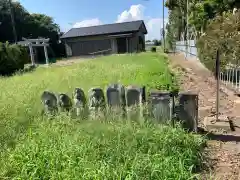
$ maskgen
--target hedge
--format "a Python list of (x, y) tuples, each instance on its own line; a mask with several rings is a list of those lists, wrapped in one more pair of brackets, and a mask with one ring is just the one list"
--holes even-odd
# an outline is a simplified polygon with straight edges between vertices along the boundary
[(239, 65), (240, 55), (240, 13), (233, 15), (229, 13), (226, 13), (221, 16), (217, 17), (208, 24), (205, 34), (200, 37), (197, 43), (198, 53), (200, 61), (211, 71), (215, 71), (215, 62), (217, 49), (219, 49), (220, 55), (221, 69), (224, 70), (227, 64)]
[(156, 52), (156, 47), (151, 47), (151, 52)]
[(28, 63), (29, 62), (29, 58), (28, 53), (25, 47), (20, 46), (15, 44), (12, 44), (12, 45), (7, 42), (8, 43), (0, 43), (0, 75), (3, 76), (7, 76), (12, 74), (16, 72), (17, 71), (24, 69), (24, 64)]

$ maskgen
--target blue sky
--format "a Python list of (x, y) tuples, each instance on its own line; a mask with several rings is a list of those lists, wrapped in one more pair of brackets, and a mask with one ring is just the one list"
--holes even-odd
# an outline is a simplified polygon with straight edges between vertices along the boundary
[[(59, 24), (62, 31), (66, 31), (73, 27), (80, 27), (110, 23), (130, 21), (133, 20), (143, 19), (147, 27), (149, 33), (146, 39), (160, 38), (160, 29), (162, 26), (162, 0), (102, 0), (62, 0), (17, 0), (31, 13), (43, 13), (54, 18), (55, 22)], [(168, 15), (168, 11), (165, 7), (165, 19)]]

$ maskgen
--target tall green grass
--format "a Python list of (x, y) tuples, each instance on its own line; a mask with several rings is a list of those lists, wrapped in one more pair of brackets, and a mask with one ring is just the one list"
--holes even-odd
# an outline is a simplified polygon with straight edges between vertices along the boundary
[(155, 88), (165, 90), (175, 88), (177, 83), (167, 66), (167, 59), (162, 55), (151, 53), (141, 53), (143, 54), (104, 57), (65, 67), (59, 67), (39, 68), (34, 72), (7, 78), (0, 79), (1, 92), (0, 97), (0, 154), (1, 162), (0, 173), (0, 178), (19, 179), (138, 179), (188, 179), (193, 175), (192, 168), (196, 167), (199, 163), (200, 148), (203, 141), (201, 137), (187, 134), (178, 128), (174, 128), (126, 121), (122, 120), (114, 121), (108, 118), (103, 121), (77, 121), (65, 116), (60, 116), (50, 120), (40, 116), (41, 107), (40, 98), (42, 91), (47, 89), (56, 92), (63, 92), (70, 95), (75, 87), (82, 87), (86, 93), (92, 87), (96, 86), (104, 88), (111, 83), (119, 82), (125, 85), (145, 85), (148, 89)]
[(88, 121), (78, 122), (70, 120), (62, 115), (53, 121), (51, 120), (38, 119), (32, 127), (28, 130), (23, 138), (19, 138), (19, 141), (15, 149), (10, 151), (7, 161), (2, 162), (2, 177), (6, 177), (20, 179), (92, 179), (146, 179), (186, 179), (193, 177), (192, 170), (195, 166), (200, 164), (199, 157), (200, 144), (202, 143), (202, 138), (197, 136), (187, 134), (179, 128), (172, 128), (145, 123), (141, 124), (135, 122), (121, 121)]

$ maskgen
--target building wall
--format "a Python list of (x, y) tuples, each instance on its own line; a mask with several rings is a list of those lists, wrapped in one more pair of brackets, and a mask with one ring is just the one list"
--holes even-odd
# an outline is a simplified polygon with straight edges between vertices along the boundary
[(130, 38), (129, 39), (130, 44), (129, 48), (129, 52), (132, 53), (138, 52), (137, 51), (138, 37), (135, 33), (134, 36)]
[(73, 54), (72, 55), (74, 56), (89, 55), (93, 53), (99, 54), (100, 53), (111, 53), (111, 39), (100, 39), (96, 40), (88, 40), (82, 41), (72, 42), (72, 50)]
[(106, 38), (102, 37), (103, 38), (96, 37), (92, 37), (88, 38), (82, 37), (84, 38), (74, 38), (65, 40), (65, 44), (66, 52), (68, 57), (75, 56), (86, 55), (90, 55), (90, 53), (106, 50), (108, 50), (112, 48), (112, 41), (110, 38)]
[[(145, 28), (141, 27), (139, 32), (137, 33), (138, 39), (138, 51), (146, 50), (145, 49), (145, 38), (144, 29)], [(139, 39), (140, 36), (142, 39), (142, 44), (140, 44)]]
[(141, 47), (140, 45), (139, 38), (140, 36), (143, 40), (143, 45), (142, 49), (145, 49), (145, 35), (142, 29), (140, 29), (140, 31), (134, 34), (134, 36), (130, 38), (130, 46), (129, 50), (131, 53), (135, 53), (141, 51)]
[[(81, 37), (65, 39), (64, 41), (65, 43), (66, 52), (68, 57), (75, 56), (86, 55), (93, 51), (95, 52), (109, 49), (113, 49), (112, 50), (108, 52), (114, 54), (118, 53), (117, 40), (118, 39), (114, 37), (102, 36), (94, 36), (90, 37)], [(131, 37), (127, 37), (128, 39), (128, 52), (131, 53), (138, 52), (140, 47), (139, 44), (139, 36), (143, 37), (144, 43), (145, 41), (145, 36), (143, 32), (144, 31), (140, 31), (136, 33)], [(109, 40), (109, 44), (105, 42)]]

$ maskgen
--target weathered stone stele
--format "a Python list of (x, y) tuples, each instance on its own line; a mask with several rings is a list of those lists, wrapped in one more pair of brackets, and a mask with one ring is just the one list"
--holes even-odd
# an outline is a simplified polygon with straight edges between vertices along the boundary
[(140, 88), (136, 86), (128, 86), (126, 89), (126, 104), (128, 107), (133, 106), (137, 106), (135, 105), (139, 106), (142, 102), (142, 92), (141, 88)]
[(198, 122), (198, 94), (191, 92), (183, 92), (179, 94), (179, 115), (178, 115), (180, 120), (183, 121), (183, 128), (185, 128), (187, 130), (197, 132)]
[(111, 85), (107, 88), (106, 93), (107, 98), (107, 102), (109, 106), (110, 107), (121, 106), (122, 102), (121, 104), (121, 92), (117, 84), (113, 84), (115, 85)]
[(128, 119), (135, 120), (137, 120), (141, 118), (142, 116), (142, 89), (140, 87), (134, 86), (128, 86), (126, 89), (126, 101), (127, 111)]
[(172, 120), (171, 102), (171, 97), (169, 92), (159, 91), (155, 90), (151, 90), (153, 91), (150, 91), (150, 101), (149, 99), (151, 116), (155, 118), (157, 121), (158, 122), (167, 122), (171, 120)]
[(119, 84), (111, 84), (113, 85), (109, 85), (106, 91), (107, 101), (109, 108), (111, 114), (113, 115), (117, 115), (121, 114), (121, 117), (125, 117), (126, 113), (126, 102), (125, 91), (125, 87), (123, 85)]

